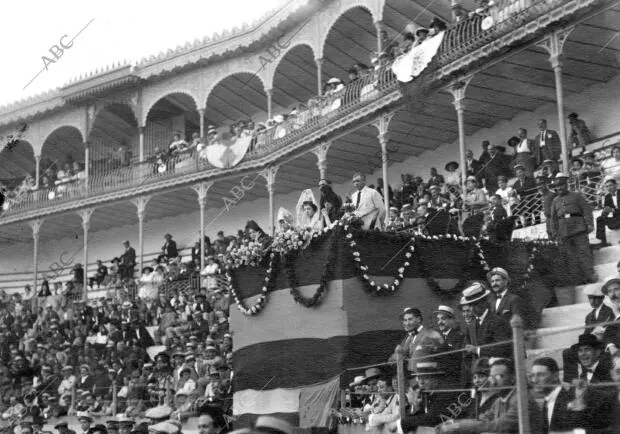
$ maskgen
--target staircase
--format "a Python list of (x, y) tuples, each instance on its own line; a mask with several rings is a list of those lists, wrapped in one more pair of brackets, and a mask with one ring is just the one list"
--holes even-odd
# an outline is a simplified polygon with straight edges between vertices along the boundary
[[(547, 334), (558, 328), (570, 326), (584, 325), (585, 317), (591, 310), (587, 297), (584, 293), (585, 288), (594, 286), (599, 288), (608, 278), (618, 276), (616, 265), (620, 259), (620, 230), (615, 231), (607, 230), (607, 238), (611, 246), (595, 251), (593, 256), (595, 269), (598, 279), (596, 283), (571, 287), (556, 288), (556, 293), (558, 300), (559, 306), (543, 309), (537, 336), (528, 342), (528, 361), (532, 361), (539, 357), (550, 356), (556, 359), (562, 368), (562, 351), (577, 342), (578, 336), (583, 333), (583, 327), (576, 330), (564, 331), (557, 333)], [(590, 235), (590, 242), (594, 244), (598, 242), (593, 231)], [(526, 232), (529, 228), (519, 230), (518, 237), (526, 236)], [(541, 228), (531, 227), (532, 234), (540, 233)], [(600, 211), (594, 211), (594, 219), (600, 215)], [(544, 232), (544, 225), (537, 225), (542, 227)], [(609, 303), (606, 298), (605, 303)]]

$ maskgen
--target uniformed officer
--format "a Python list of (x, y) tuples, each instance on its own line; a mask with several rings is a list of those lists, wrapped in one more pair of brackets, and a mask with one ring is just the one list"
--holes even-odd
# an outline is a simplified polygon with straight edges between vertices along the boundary
[(548, 187), (549, 183), (549, 179), (543, 175), (539, 175), (537, 179), (538, 194), (542, 202), (543, 213), (545, 218), (546, 227), (547, 235), (550, 240), (552, 239), (551, 222), (551, 206), (556, 195), (554, 192), (550, 191)]
[(568, 176), (563, 173), (558, 173), (555, 179), (556, 195), (551, 206), (551, 232), (552, 238), (567, 247), (570, 254), (569, 258), (575, 263), (575, 270), (592, 282), (597, 281), (593, 266), (593, 260), (589, 244), (588, 234), (594, 230), (594, 225), (592, 209), (587, 200), (579, 193), (568, 191)]

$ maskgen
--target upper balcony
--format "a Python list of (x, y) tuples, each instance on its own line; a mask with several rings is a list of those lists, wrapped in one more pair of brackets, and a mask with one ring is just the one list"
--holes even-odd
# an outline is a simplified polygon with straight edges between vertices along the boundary
[[(411, 17), (424, 12), (396, 8), (410, 2), (387, 2), (381, 26), (373, 22), (376, 17), (361, 7), (350, 8), (336, 18), (328, 33), (321, 60), (314, 62), (312, 49), (305, 45), (291, 46), (278, 62), (271, 87), (261, 88), (261, 80), (248, 73), (231, 74), (212, 87), (204, 109), (193, 97), (173, 83), (162, 98), (141, 105), (143, 113), (135, 116), (133, 96), (120, 95), (117, 102), (104, 108), (86, 104), (87, 119), (93, 121), (86, 141), (78, 129), (69, 126), (56, 128), (46, 139), (37, 158), (28, 143), (21, 142), (10, 150), (4, 149), (0, 163), (4, 178), (34, 173), (38, 164), (41, 178), (48, 164), (59, 166), (69, 156), (76, 162), (89, 161), (88, 170), (70, 180), (28, 192), (6, 202), (0, 225), (104, 202), (188, 185), (200, 181), (226, 179), (292, 160), (306, 153), (319, 143), (331, 142), (336, 150), (330, 158), (330, 167), (342, 168), (359, 167), (365, 160), (377, 158), (377, 138), (364, 129), (381, 113), (395, 113), (389, 132), (391, 141), (400, 147), (389, 159), (397, 162), (457, 139), (456, 119), (450, 95), (436, 90), (467, 75), (472, 75), (465, 121), (466, 134), (510, 119), (520, 112), (555, 102), (554, 80), (546, 53), (534, 44), (559, 27), (576, 26), (565, 46), (564, 60), (565, 93), (580, 92), (592, 84), (608, 81), (618, 73), (618, 41), (613, 39), (613, 25), (618, 19), (617, 1), (593, 0), (499, 0), (485, 15), (475, 14), (448, 28), (433, 60), (413, 82), (406, 85), (399, 83), (388, 63), (349, 84), (339, 91), (319, 96), (306, 83), (328, 76), (343, 76), (344, 65), (365, 60), (376, 41), (376, 28), (404, 29)], [(198, 152), (183, 152), (158, 161), (156, 157), (160, 150), (167, 148), (171, 132), (180, 129), (187, 132), (207, 129), (206, 124), (224, 125), (249, 114), (243, 107), (257, 108), (258, 116), (277, 112), (271, 105), (289, 112), (293, 106), (295, 115), (269, 124), (267, 129), (253, 133), (250, 148), (237, 166), (225, 169), (214, 166)], [(315, 182), (318, 176), (293, 167), (288, 174), (300, 184)], [(126, 86), (136, 81), (141, 71), (130, 68), (127, 81), (115, 73), (113, 80)], [(73, 104), (80, 104), (80, 97), (72, 85), (65, 89)], [(351, 173), (337, 170), (329, 176), (335, 182), (344, 181)], [(131, 147), (142, 159), (118, 151), (118, 143), (126, 150)], [(430, 12), (448, 19), (444, 8)], [(167, 85), (164, 80), (153, 87)]]

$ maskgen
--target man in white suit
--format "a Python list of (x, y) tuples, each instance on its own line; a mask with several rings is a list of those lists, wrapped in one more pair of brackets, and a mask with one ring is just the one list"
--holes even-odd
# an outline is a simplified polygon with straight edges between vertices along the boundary
[(363, 229), (367, 230), (376, 227), (380, 227), (385, 216), (386, 211), (381, 195), (375, 190), (366, 186), (366, 180), (365, 175), (356, 172), (353, 176), (353, 184), (357, 190), (352, 195), (352, 202), (355, 207), (354, 214), (363, 220)]

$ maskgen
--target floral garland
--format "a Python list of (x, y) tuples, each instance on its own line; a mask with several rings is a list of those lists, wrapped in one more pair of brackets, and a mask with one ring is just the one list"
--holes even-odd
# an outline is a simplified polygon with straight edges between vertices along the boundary
[(536, 246), (533, 246), (532, 250), (530, 253), (528, 261), (528, 265), (526, 269), (526, 271), (524, 275), (524, 279), (521, 285), (520, 289), (523, 290), (525, 289), (526, 285), (530, 278), (534, 270), (534, 265), (536, 257), (536, 254), (538, 250)]
[(258, 314), (263, 309), (266, 304), (268, 295), (275, 280), (274, 278), (277, 274), (276, 254), (273, 251), (270, 255), (269, 264), (266, 273), (261, 291), (262, 292), (257, 302), (252, 307), (248, 308), (244, 306), (243, 302), (239, 297), (235, 289), (234, 280), (230, 272), (233, 267), (228, 267), (226, 271), (226, 275), (228, 283), (228, 288), (236, 303), (239, 310), (246, 316), (253, 316)]
[[(280, 253), (284, 256), (301, 249), (305, 249), (310, 244), (311, 240), (316, 238), (320, 235), (320, 231), (314, 231), (310, 229), (305, 229), (298, 231), (292, 229), (287, 230), (287, 231), (276, 234), (271, 245), (272, 250)], [(327, 232), (330, 228), (325, 228), (323, 232)]]
[(355, 247), (357, 244), (353, 239), (353, 234), (349, 231), (349, 226), (341, 222), (340, 225), (343, 226), (351, 250), (357, 273), (360, 278), (363, 282), (366, 290), (379, 294), (392, 293), (396, 291), (404, 278), (405, 270), (410, 267), (411, 263), (410, 260), (415, 250), (414, 239), (409, 242), (407, 248), (408, 251), (404, 254), (406, 258), (402, 266), (398, 268), (396, 277), (393, 280), (391, 284), (385, 283), (381, 285), (370, 279), (370, 277), (367, 273), (370, 267), (362, 264), (360, 253)]
[(242, 265), (247, 265), (255, 267), (259, 265), (266, 252), (265, 251), (260, 242), (250, 241), (250, 242), (241, 244), (241, 245), (231, 250), (227, 260), (228, 264), (237, 268)]
[(297, 279), (295, 274), (293, 262), (291, 257), (288, 257), (284, 264), (288, 277), (291, 288), (290, 292), (296, 302), (308, 308), (318, 306), (327, 290), (329, 280), (333, 274), (333, 268), (336, 261), (335, 252), (336, 252), (336, 248), (335, 236), (332, 236), (328, 250), (327, 258), (323, 266), (323, 271), (319, 286), (312, 297), (306, 297), (299, 291)]

